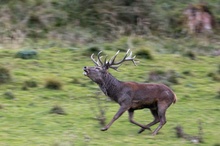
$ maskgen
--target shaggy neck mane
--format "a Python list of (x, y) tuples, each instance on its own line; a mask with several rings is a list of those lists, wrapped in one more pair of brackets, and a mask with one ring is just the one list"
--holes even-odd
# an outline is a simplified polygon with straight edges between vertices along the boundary
[(101, 89), (104, 93), (104, 94), (108, 96), (114, 100), (116, 100), (115, 97), (116, 99), (116, 95), (119, 90), (119, 88), (120, 84), (122, 83), (109, 73), (108, 72), (103, 76), (103, 80), (98, 83)]

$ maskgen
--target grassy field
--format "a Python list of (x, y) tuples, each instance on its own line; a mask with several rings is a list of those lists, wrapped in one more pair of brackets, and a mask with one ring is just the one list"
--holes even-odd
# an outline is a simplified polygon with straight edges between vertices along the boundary
[[(119, 73), (113, 70), (109, 70), (115, 77), (123, 81), (132, 81), (145, 82), (148, 78), (149, 71), (160, 70), (164, 71), (173, 70), (177, 73), (178, 84), (171, 85), (178, 98), (177, 103), (169, 108), (167, 112), (167, 123), (161, 130), (157, 136), (152, 136), (149, 130), (137, 135), (138, 127), (129, 123), (127, 113), (117, 120), (108, 131), (104, 132), (100, 131), (101, 126), (95, 118), (97, 110), (97, 101), (95, 93), (99, 90), (97, 85), (84, 76), (82, 68), (85, 66), (94, 66), (89, 56), (83, 55), (86, 49), (62, 48), (37, 49), (38, 57), (34, 59), (22, 59), (13, 57), (20, 50), (0, 49), (0, 65), (9, 69), (11, 74), (11, 81), (0, 85), (0, 146), (22, 146), (26, 145), (37, 146), (83, 146), (87, 145), (108, 146), (119, 146), (123, 145), (130, 146), (140, 146), (144, 145), (159, 146), (190, 146), (196, 144), (184, 139), (177, 138), (174, 127), (181, 125), (186, 133), (192, 135), (198, 135), (198, 121), (202, 123), (204, 143), (199, 144), (206, 146), (215, 146), (220, 145), (219, 137), (220, 133), (219, 129), (220, 125), (220, 101), (219, 97), (220, 83), (207, 75), (212, 72), (217, 72), (220, 61), (219, 57), (205, 56), (197, 56), (196, 60), (177, 54), (162, 54), (153, 52), (154, 60), (148, 60), (141, 58), (136, 58), (140, 61), (137, 67), (130, 63), (123, 65), (119, 68)], [(106, 107), (106, 122), (109, 122), (118, 109), (118, 105), (110, 101), (102, 94), (100, 96), (100, 103)], [(135, 112), (135, 120), (141, 123), (146, 123), (151, 122), (153, 118), (148, 109)], [(62, 84), (62, 88), (59, 90), (45, 88), (46, 81), (50, 79), (57, 80)], [(56, 106), (62, 107), (66, 114), (63, 115), (50, 113), (51, 109)], [(30, 87), (24, 88), (25, 81), (33, 81), (37, 83), (37, 87), (31, 88)], [(113, 55), (116, 51), (103, 51), (107, 54)], [(152, 129), (156, 129), (155, 125)]]

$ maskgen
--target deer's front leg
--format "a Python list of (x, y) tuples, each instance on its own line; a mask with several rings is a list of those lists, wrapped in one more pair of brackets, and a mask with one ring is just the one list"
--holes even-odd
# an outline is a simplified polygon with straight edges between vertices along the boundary
[(124, 112), (128, 110), (128, 107), (126, 106), (121, 106), (120, 108), (113, 118), (109, 123), (109, 125), (108, 123), (105, 127), (101, 128), (101, 131), (105, 131), (109, 129), (108, 128), (112, 125), (114, 121), (118, 119)]
[(140, 127), (144, 130), (147, 129), (151, 131), (152, 130), (148, 127), (138, 123), (137, 122), (133, 120), (134, 110), (133, 109), (129, 109), (128, 111), (129, 115), (129, 121), (134, 124)]

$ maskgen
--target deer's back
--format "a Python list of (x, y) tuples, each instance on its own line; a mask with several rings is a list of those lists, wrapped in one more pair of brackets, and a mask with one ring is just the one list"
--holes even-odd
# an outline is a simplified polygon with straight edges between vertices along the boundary
[(175, 102), (176, 98), (174, 93), (173, 92), (170, 88), (163, 84), (145, 83), (128, 82), (124, 82), (124, 85), (130, 89), (130, 92), (129, 92), (131, 99), (132, 97), (131, 103), (132, 101), (132, 107), (135, 109), (148, 108), (155, 107), (157, 104), (159, 102), (157, 101), (166, 103), (168, 106), (174, 102)]

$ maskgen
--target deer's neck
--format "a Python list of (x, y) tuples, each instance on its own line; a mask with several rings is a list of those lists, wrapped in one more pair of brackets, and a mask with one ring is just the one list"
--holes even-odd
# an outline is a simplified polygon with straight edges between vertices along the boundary
[(109, 73), (107, 73), (103, 78), (102, 82), (99, 85), (101, 89), (104, 93), (104, 94), (108, 96), (112, 99), (117, 102), (118, 100), (118, 96), (120, 89), (121, 85), (121, 81), (118, 80)]

